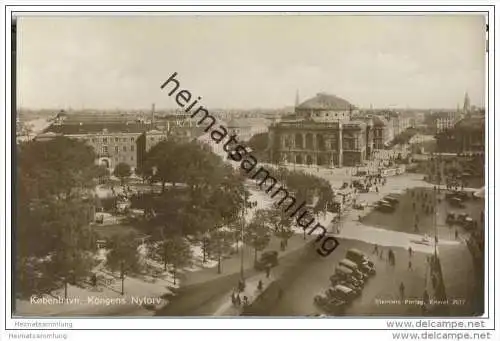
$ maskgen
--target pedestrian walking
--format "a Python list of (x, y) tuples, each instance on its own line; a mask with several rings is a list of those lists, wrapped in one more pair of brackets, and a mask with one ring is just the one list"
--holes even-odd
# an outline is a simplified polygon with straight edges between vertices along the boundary
[(372, 253), (373, 255), (373, 253), (378, 255), (378, 246), (376, 243), (374, 246), (374, 249)]
[(236, 299), (233, 291), (231, 294), (231, 301), (234, 307), (235, 304), (236, 306)]
[(412, 270), (412, 264), (411, 260), (409, 260), (408, 265), (408, 270)]
[(455, 233), (455, 239), (458, 240), (459, 234), (458, 235), (458, 231), (456, 228)]
[(401, 296), (401, 300), (404, 300), (405, 288), (404, 284), (402, 281), (399, 287), (400, 295)]
[(240, 306), (241, 304), (241, 299), (239, 294), (237, 294), (236, 297), (236, 306)]
[(383, 249), (381, 249), (379, 255), (380, 260), (383, 260), (384, 259), (383, 254), (383, 252), (384, 254)]
[(243, 297), (244, 306), (247, 306), (249, 302), (248, 301), (248, 297), (246, 296)]
[(263, 286), (262, 280), (259, 280), (257, 288), (260, 292), (261, 290), (262, 292)]
[(412, 253), (413, 251), (411, 247), (411, 245), (408, 249), (409, 257), (411, 258), (412, 257)]
[(269, 278), (271, 269), (270, 265), (267, 265), (266, 268), (266, 278)]

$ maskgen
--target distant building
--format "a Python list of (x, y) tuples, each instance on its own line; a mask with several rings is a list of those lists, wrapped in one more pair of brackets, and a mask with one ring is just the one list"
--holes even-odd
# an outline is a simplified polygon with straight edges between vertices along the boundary
[(276, 163), (291, 163), (314, 166), (328, 166), (332, 167), (353, 166), (363, 164), (370, 156), (373, 151), (373, 125), (369, 122), (365, 122), (358, 120), (351, 120), (351, 116), (357, 112), (356, 108), (347, 101), (336, 96), (323, 93), (319, 93), (314, 97), (303, 102), (295, 108), (295, 114), (284, 118), (269, 127), (269, 145), (272, 161)]
[(64, 136), (84, 141), (88, 145), (92, 146), (97, 156), (96, 163), (103, 165), (112, 172), (118, 163), (127, 163), (134, 170), (142, 163), (146, 152), (155, 144), (167, 138), (167, 133), (163, 131), (153, 130), (150, 125), (135, 123), (85, 123), (81, 122), (78, 124), (55, 124), (51, 126), (42, 134), (36, 137), (37, 141), (52, 138), (55, 136)]
[(437, 141), (437, 151), (445, 153), (477, 154), (485, 154), (485, 120), (484, 116), (473, 116), (471, 117), (467, 117), (459, 121), (450, 129), (438, 133), (436, 137)]
[(447, 111), (445, 112), (438, 112), (434, 113), (431, 117), (431, 121), (432, 129), (436, 132), (434, 133), (439, 133), (449, 129), (453, 128), (455, 125), (462, 117), (461, 113), (454, 111)]

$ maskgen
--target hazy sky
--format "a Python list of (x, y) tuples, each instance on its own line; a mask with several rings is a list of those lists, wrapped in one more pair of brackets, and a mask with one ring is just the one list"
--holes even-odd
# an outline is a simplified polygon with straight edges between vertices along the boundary
[(159, 86), (176, 70), (182, 87), (203, 98), (201, 104), (216, 108), (266, 108), (294, 105), (296, 91), (299, 90), (301, 101), (320, 92), (328, 92), (341, 97), (360, 107), (407, 107), (454, 107), (463, 101), (464, 93), (468, 91), (472, 104), (484, 105), (485, 90), (485, 18), (478, 15), (375, 16), (367, 15), (237, 15), (157, 16), (115, 17), (25, 17), (18, 20), (18, 105), (31, 108), (148, 108), (153, 102), (159, 107), (176, 108), (176, 103)]

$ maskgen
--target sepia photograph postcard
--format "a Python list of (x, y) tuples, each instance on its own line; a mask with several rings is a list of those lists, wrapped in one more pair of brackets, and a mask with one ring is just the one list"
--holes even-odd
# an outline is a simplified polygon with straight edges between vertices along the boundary
[[(12, 118), (12, 142), (12, 310), (12, 318), (138, 317), (143, 318), (231, 318), (228, 324), (251, 317), (335, 320), (336, 327), (344, 323), (337, 318), (476, 318), (489, 315), (488, 303), (488, 239), (494, 223), (488, 219), (488, 194), (494, 183), (486, 167), (494, 161), (488, 152), (489, 92), (489, 15), (488, 11), (439, 12), (310, 11), (250, 12), (235, 11), (91, 13), (16, 13), (12, 25)], [(396, 319), (387, 328), (403, 328)]]

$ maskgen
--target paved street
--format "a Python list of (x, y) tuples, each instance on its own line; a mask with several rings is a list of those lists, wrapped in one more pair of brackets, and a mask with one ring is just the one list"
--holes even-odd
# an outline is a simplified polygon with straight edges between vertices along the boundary
[[(377, 269), (377, 275), (367, 283), (361, 296), (354, 301), (346, 311), (346, 315), (422, 315), (420, 304), (414, 300), (420, 300), (425, 289), (431, 289), (427, 257), (434, 252), (433, 240), (427, 245), (418, 243), (424, 233), (430, 231), (430, 227), (421, 230), (419, 234), (415, 234), (411, 225), (388, 224), (387, 226), (371, 226), (358, 222), (358, 214), (368, 214), (370, 208), (363, 211), (350, 210), (342, 217), (342, 228), (338, 236), (342, 238), (339, 248), (328, 257), (311, 257), (306, 264), (298, 268), (295, 263), (300, 255), (304, 241), (298, 234), (290, 240), (290, 257), (286, 256), (274, 275), (278, 276), (288, 268), (293, 267), (294, 277), (286, 283), (283, 298), (268, 311), (266, 315), (277, 316), (301, 316), (320, 312), (313, 303), (314, 296), (328, 288), (331, 275), (337, 262), (343, 258), (348, 248), (355, 247), (371, 255)], [(181, 291), (171, 304), (158, 314), (164, 315), (217, 315), (227, 304), (228, 298), (239, 277), (237, 273), (203, 283), (203, 273), (214, 269), (207, 269), (187, 276), (186, 281), (195, 285), (189, 285)], [(360, 194), (358, 198), (370, 204), (390, 193), (402, 193), (409, 187), (433, 187), (423, 182), (420, 175), (406, 174), (388, 179), (387, 185), (379, 187), (379, 193), (373, 192)], [(453, 235), (440, 219), (439, 224), (439, 252), (443, 249), (443, 267), (447, 268), (451, 267), (449, 260), (470, 258), (462, 238), (455, 240)], [(464, 267), (453, 265), (454, 271), (442, 270), (445, 274), (445, 285), (450, 285), (450, 297), (465, 296), (467, 301), (472, 301), (475, 294), (471, 278), (463, 275), (471, 268), (466, 260)], [(375, 243), (386, 253), (390, 247), (396, 254), (396, 267), (389, 266), (386, 260), (372, 254)], [(399, 287), (402, 281), (405, 287), (405, 299), (409, 300), (407, 304), (395, 304), (389, 301), (399, 299)], [(453, 308), (457, 315), (472, 314), (469, 304)], [(239, 264), (239, 258), (226, 260), (224, 264), (234, 270)], [(463, 210), (477, 218), (477, 207), (469, 206)], [(412, 260), (412, 269), (408, 270), (409, 263), (408, 246), (415, 250)], [(251, 249), (246, 250), (246, 261), (253, 260)], [(247, 276), (254, 276), (257, 272), (249, 270)], [(246, 268), (251, 269), (251, 264), (247, 263)], [(328, 178), (328, 174), (321, 175)]]
[[(408, 251), (401, 248), (392, 248), (396, 255), (396, 263), (395, 267), (390, 266), (387, 262), (374, 255), (370, 257), (374, 262), (378, 273), (365, 285), (361, 297), (357, 298), (346, 311), (346, 315), (420, 315), (421, 311), (419, 305), (383, 304), (377, 300), (384, 300), (399, 299), (399, 286), (402, 281), (405, 286), (405, 298), (409, 299), (413, 298), (420, 299), (425, 288), (427, 267), (426, 262), (426, 253), (415, 253), (412, 262), (413, 270), (408, 270)], [(284, 296), (268, 314), (275, 316), (303, 316), (308, 314), (323, 313), (313, 303), (314, 296), (322, 292), (330, 286), (329, 278), (332, 274), (337, 263), (344, 257), (347, 250), (352, 247), (358, 248), (368, 254), (372, 252), (373, 246), (363, 242), (341, 239), (339, 248), (328, 257), (318, 257), (309, 263), (297, 272), (295, 280), (288, 283), (288, 287), (284, 288)], [(387, 248), (383, 248), (386, 253)]]

